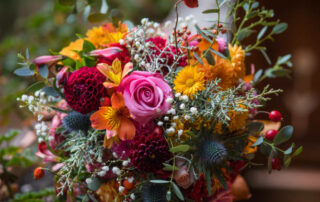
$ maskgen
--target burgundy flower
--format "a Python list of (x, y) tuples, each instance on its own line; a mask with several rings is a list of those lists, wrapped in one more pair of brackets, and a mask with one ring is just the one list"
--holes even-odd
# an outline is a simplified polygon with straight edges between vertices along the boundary
[[(160, 64), (166, 64), (170, 66), (172, 66), (174, 62), (174, 57), (173, 55), (177, 54), (177, 51), (175, 47), (173, 46), (168, 47), (167, 44), (167, 40), (159, 36), (156, 37), (151, 37), (145, 41), (147, 42), (151, 42), (157, 47), (151, 47), (149, 48), (153, 50), (153, 56), (150, 57), (157, 57), (160, 55), (160, 57), (165, 60), (165, 61)], [(177, 65), (183, 67), (187, 65), (187, 57), (185, 56), (181, 58), (180, 58)], [(166, 47), (166, 53), (162, 53), (161, 56), (160, 54)], [(152, 59), (154, 58), (149, 58), (149, 60)], [(180, 51), (179, 54), (182, 54)]]
[(171, 154), (169, 150), (168, 144), (163, 136), (162, 130), (160, 127), (156, 127), (152, 133), (137, 134), (133, 140), (134, 142), (130, 154), (130, 158), (132, 163), (135, 167), (141, 171), (154, 172), (163, 167), (162, 163), (167, 160), (171, 158)]
[(188, 197), (196, 202), (203, 202), (207, 201), (208, 196), (207, 185), (206, 187), (206, 182), (203, 175), (201, 174), (199, 178), (193, 185), (190, 189), (187, 190), (187, 195)]
[(78, 70), (72, 73), (71, 73), (65, 86), (64, 87), (65, 98), (70, 107), (76, 111), (85, 114), (98, 109), (100, 105), (100, 99), (106, 96), (107, 94), (105, 87), (103, 85), (106, 79), (104, 75), (99, 72), (95, 67), (83, 67)]

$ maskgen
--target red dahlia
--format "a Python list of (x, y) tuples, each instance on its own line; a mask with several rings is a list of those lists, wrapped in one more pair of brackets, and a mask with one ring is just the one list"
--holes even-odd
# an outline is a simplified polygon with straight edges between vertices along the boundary
[(98, 109), (100, 105), (100, 99), (106, 96), (107, 94), (105, 87), (102, 85), (105, 80), (105, 76), (98, 71), (95, 67), (83, 67), (69, 75), (66, 85), (64, 86), (64, 90), (65, 98), (70, 107), (74, 110), (81, 113), (85, 114)]
[(132, 163), (135, 167), (141, 171), (151, 172), (155, 172), (163, 167), (162, 163), (167, 160), (171, 158), (171, 154), (169, 150), (168, 144), (163, 136), (162, 129), (156, 126), (152, 133), (146, 133), (138, 134), (134, 137), (132, 149), (130, 153), (130, 158)]

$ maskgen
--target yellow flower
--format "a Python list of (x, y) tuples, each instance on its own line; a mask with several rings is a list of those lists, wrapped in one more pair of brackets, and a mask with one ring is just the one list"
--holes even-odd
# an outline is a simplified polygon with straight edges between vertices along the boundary
[(252, 144), (256, 142), (257, 138), (258, 137), (250, 136), (248, 138), (248, 143), (244, 150), (244, 153), (247, 154), (253, 153), (257, 152), (258, 147), (257, 146), (255, 147), (251, 147)]
[(174, 87), (175, 91), (179, 93), (184, 93), (182, 94), (187, 95), (192, 98), (194, 94), (205, 89), (204, 84), (205, 80), (204, 79), (204, 74), (203, 72), (199, 72), (197, 67), (195, 66), (188, 66), (184, 68), (177, 74), (175, 81), (174, 79)]
[(175, 146), (189, 139), (191, 137), (186, 133), (189, 132), (191, 128), (187, 126), (189, 125), (187, 124), (185, 124), (179, 120), (176, 120), (174, 123), (176, 124), (175, 131), (176, 132), (172, 132), (168, 133), (168, 140), (172, 141), (173, 145)]
[(244, 127), (249, 116), (249, 113), (247, 111), (243, 112), (238, 112), (232, 111), (228, 113), (228, 115), (231, 119), (231, 120), (228, 126), (228, 130), (229, 128), (230, 132), (233, 132), (242, 129)]
[(120, 32), (113, 32), (115, 33), (110, 32), (103, 27), (101, 26), (97, 27), (94, 27), (87, 32), (87, 37), (86, 39), (92, 43), (97, 49), (106, 47), (106, 45), (113, 43), (118, 43), (120, 39), (124, 38), (124, 34)]
[[(245, 53), (243, 49), (239, 46), (235, 45), (236, 46), (233, 46), (229, 44), (230, 61), (229, 59), (225, 59), (220, 57), (215, 54), (213, 54), (213, 56), (215, 60), (215, 65), (211, 65), (205, 60), (203, 60), (204, 65), (198, 64), (199, 70), (204, 73), (206, 81), (207, 80), (213, 80), (219, 78), (221, 79), (220, 85), (223, 89), (227, 89), (236, 85), (239, 81), (239, 79), (243, 79), (245, 76), (245, 63), (244, 61), (245, 57)], [(196, 62), (197, 61), (192, 59), (191, 64)]]
[(115, 180), (111, 180), (106, 183), (102, 184), (98, 190), (97, 189), (96, 193), (101, 201), (107, 201), (118, 202), (122, 201), (120, 196), (116, 188), (116, 184)]
[(80, 56), (74, 51), (81, 51), (83, 47), (84, 40), (82, 39), (78, 39), (73, 42), (72, 42), (67, 46), (60, 51), (60, 54), (71, 58), (75, 60), (80, 60)]
[(97, 69), (103, 74), (106, 76), (107, 80), (108, 81), (104, 82), (104, 86), (107, 88), (111, 88), (116, 87), (120, 84), (121, 80), (130, 72), (131, 72), (133, 68), (133, 64), (130, 62), (125, 65), (122, 71), (122, 68), (121, 61), (117, 58), (112, 62), (112, 66), (107, 65), (109, 64), (101, 63), (97, 65)]

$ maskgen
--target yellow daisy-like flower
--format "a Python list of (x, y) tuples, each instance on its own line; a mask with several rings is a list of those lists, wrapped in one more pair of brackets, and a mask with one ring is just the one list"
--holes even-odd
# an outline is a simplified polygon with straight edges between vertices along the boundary
[[(203, 60), (203, 65), (199, 64), (199, 70), (204, 73), (206, 81), (207, 80), (213, 80), (217, 78), (221, 79), (220, 85), (223, 89), (227, 89), (236, 85), (239, 81), (239, 79), (243, 79), (245, 76), (245, 63), (244, 61), (245, 57), (245, 53), (243, 49), (239, 46), (235, 45), (236, 46), (233, 46), (229, 44), (230, 61), (229, 59), (220, 58), (222, 57), (215, 55), (214, 53), (213, 56), (215, 61), (215, 65), (211, 65), (205, 60)], [(196, 62), (198, 61), (192, 59), (191, 64)]]
[(81, 51), (83, 47), (84, 40), (82, 39), (78, 39), (73, 42), (72, 42), (67, 46), (60, 51), (60, 54), (71, 58), (75, 60), (80, 60), (80, 56), (74, 51)]
[(111, 180), (106, 183), (102, 184), (98, 190), (97, 189), (96, 193), (101, 201), (111, 201), (118, 202), (122, 201), (120, 196), (116, 188), (116, 184), (115, 180)]
[(174, 88), (176, 92), (181, 93), (188, 96), (192, 98), (194, 94), (205, 89), (204, 83), (205, 83), (204, 77), (204, 73), (203, 72), (199, 72), (197, 67), (195, 66), (188, 66), (184, 68), (177, 74), (177, 75), (174, 81)]
[(108, 44), (114, 43), (118, 43), (120, 39), (122, 39), (124, 35), (123, 33), (119, 32), (113, 32), (115, 33), (110, 32), (103, 27), (101, 26), (97, 27), (95, 27), (89, 30), (88, 31), (86, 35), (87, 35), (87, 40), (91, 42), (96, 48), (103, 48)]

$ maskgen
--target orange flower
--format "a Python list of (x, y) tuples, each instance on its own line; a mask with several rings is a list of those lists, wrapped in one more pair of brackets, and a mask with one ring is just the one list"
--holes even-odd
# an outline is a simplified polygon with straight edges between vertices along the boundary
[(92, 114), (90, 118), (93, 128), (99, 130), (107, 130), (105, 138), (105, 142), (110, 139), (114, 139), (115, 136), (118, 136), (122, 141), (134, 139), (135, 131), (135, 127), (133, 123), (130, 119), (130, 113), (128, 109), (125, 105), (123, 97), (121, 93), (117, 92), (112, 95), (111, 100), (111, 106), (105, 106), (101, 107), (98, 111)]
[(109, 64), (101, 63), (97, 65), (97, 69), (103, 74), (106, 76), (107, 80), (107, 81), (103, 83), (106, 88), (110, 88), (117, 87), (120, 83), (123, 78), (129, 73), (131, 72), (133, 68), (133, 64), (131, 63), (130, 62), (125, 65), (123, 70), (122, 71), (121, 61), (117, 58), (112, 62), (112, 66), (107, 65)]

